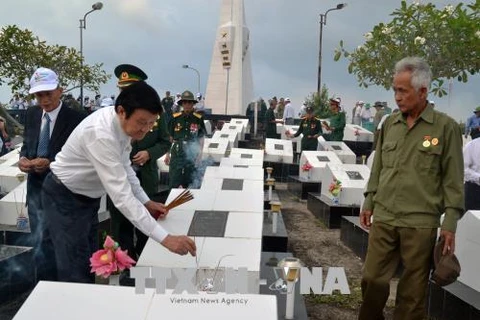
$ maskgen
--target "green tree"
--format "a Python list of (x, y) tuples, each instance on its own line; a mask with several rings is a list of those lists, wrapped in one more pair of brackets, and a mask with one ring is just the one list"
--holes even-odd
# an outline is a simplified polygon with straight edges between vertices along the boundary
[(309, 96), (305, 98), (306, 106), (309, 107), (313, 107), (315, 115), (322, 119), (330, 118), (331, 114), (329, 103), (328, 89), (324, 84), (321, 89), (320, 97), (317, 92), (312, 92)]
[(340, 47), (336, 49), (334, 60), (338, 61), (342, 56), (349, 60), (348, 71), (356, 76), (360, 86), (365, 88), (372, 84), (382, 86), (387, 89), (391, 89), (394, 64), (406, 56), (420, 56), (427, 60), (432, 69), (433, 77), (433, 84), (432, 93), (440, 97), (448, 93), (443, 86), (445, 79), (456, 79), (461, 82), (467, 82), (469, 73), (474, 75), (480, 72), (480, 60), (478, 55), (480, 51), (480, 0), (475, 0), (475, 2), (467, 5), (461, 3), (454, 7), (449, 5), (440, 10), (432, 3), (423, 4), (415, 3), (407, 5), (406, 1), (401, 1), (401, 7), (392, 13), (393, 20), (386, 24), (380, 23), (374, 27), (372, 31), (365, 34), (365, 43), (352, 51), (348, 51), (344, 46), (344, 42), (340, 40)]
[(30, 31), (26, 29), (22, 30), (15, 25), (4, 26), (0, 31), (0, 85), (8, 85), (11, 89), (12, 93), (17, 92), (23, 96), (27, 95), (30, 77), (38, 67), (45, 67), (50, 68), (58, 73), (63, 88), (67, 92), (80, 87), (80, 77), (83, 72), (84, 82), (84, 88), (88, 90), (98, 92), (101, 84), (106, 83), (110, 76), (102, 68), (103, 64), (85, 65), (81, 66), (81, 58), (80, 54), (76, 49), (58, 45), (47, 45), (45, 41), (41, 40)]

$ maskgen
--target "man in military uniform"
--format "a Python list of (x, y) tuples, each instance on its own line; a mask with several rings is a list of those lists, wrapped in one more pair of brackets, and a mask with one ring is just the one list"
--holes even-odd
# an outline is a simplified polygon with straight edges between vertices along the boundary
[(301, 151), (313, 151), (317, 150), (317, 146), (318, 142), (317, 138), (323, 133), (321, 123), (319, 119), (314, 116), (314, 111), (313, 107), (309, 106), (306, 109), (306, 116), (302, 118), (299, 127), (298, 131), (293, 135), (289, 134), (290, 137), (297, 137), (303, 133), (303, 136), (301, 142)]
[(265, 116), (265, 128), (266, 138), (269, 138), (278, 139), (276, 123), (283, 123), (283, 121), (281, 120), (277, 120), (275, 117), (274, 113), (276, 106), (276, 99), (275, 97), (269, 101), (270, 105), (269, 109), (266, 111)]
[[(133, 168), (146, 194), (151, 197), (157, 193), (159, 181), (158, 170), (156, 160), (166, 153), (170, 147), (169, 135), (167, 129), (167, 124), (165, 120), (165, 114), (160, 114), (153, 128), (148, 132), (142, 140), (132, 141), (132, 150), (130, 154)], [(140, 256), (148, 237), (134, 227), (130, 221), (126, 218), (120, 212), (109, 199), (108, 203), (112, 221), (112, 231), (114, 239), (118, 241), (123, 249), (127, 249), (130, 255), (134, 258)], [(127, 64), (123, 64), (116, 67), (114, 72), (118, 79), (118, 86), (121, 90), (138, 81), (145, 81), (148, 77), (142, 70), (135, 66)], [(134, 233), (137, 240), (134, 244)]]
[(340, 111), (340, 98), (331, 98), (330, 101), (330, 108), (333, 115), (330, 119), (330, 125), (325, 121), (322, 122), (323, 126), (329, 131), (331, 131), (331, 133), (325, 136), (326, 140), (331, 141), (343, 141), (344, 130), (346, 123), (345, 113)]
[(194, 111), (194, 106), (197, 102), (192, 92), (187, 90), (182, 93), (181, 98), (177, 103), (183, 107), (183, 111), (173, 114), (173, 118), (169, 124), (169, 132), (173, 143), (171, 148), (165, 159), (165, 163), (170, 166), (169, 171), (169, 184), (171, 188), (187, 187), (192, 183), (196, 171), (195, 164), (199, 159), (203, 146), (203, 138), (206, 133), (205, 125), (202, 116)]
[(164, 110), (165, 112), (165, 119), (167, 124), (169, 123), (172, 118), (173, 111), (172, 110), (174, 104), (174, 100), (172, 96), (171, 95), (170, 91), (166, 91), (166, 95), (162, 100), (161, 102)]

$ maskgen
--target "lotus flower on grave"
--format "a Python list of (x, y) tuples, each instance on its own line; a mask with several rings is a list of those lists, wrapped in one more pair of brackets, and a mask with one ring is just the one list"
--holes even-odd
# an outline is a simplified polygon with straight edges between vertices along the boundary
[(121, 250), (120, 246), (109, 236), (107, 236), (104, 243), (103, 248), (95, 252), (90, 259), (91, 272), (99, 276), (106, 278), (113, 274), (118, 274), (124, 270), (132, 267), (136, 262), (132, 258), (128, 256), (127, 250)]
[(302, 168), (301, 166), (302, 171), (311, 171), (309, 170), (313, 168), (313, 167), (307, 160), (302, 166)]

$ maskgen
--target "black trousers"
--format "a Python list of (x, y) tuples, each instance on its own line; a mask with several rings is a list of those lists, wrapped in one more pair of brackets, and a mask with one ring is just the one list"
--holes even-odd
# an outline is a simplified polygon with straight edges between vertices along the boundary
[(480, 185), (479, 185), (475, 183), (466, 181), (464, 186), (465, 188), (465, 209), (466, 211), (471, 210), (480, 210)]
[(42, 204), (44, 209), (46, 224), (52, 239), (56, 260), (58, 276), (58, 281), (73, 282), (93, 283), (94, 279), (94, 275), (90, 272), (90, 258), (97, 249), (98, 212), (100, 205), (100, 198), (93, 198), (73, 193), (66, 187), (50, 172), (45, 179), (42, 190)]

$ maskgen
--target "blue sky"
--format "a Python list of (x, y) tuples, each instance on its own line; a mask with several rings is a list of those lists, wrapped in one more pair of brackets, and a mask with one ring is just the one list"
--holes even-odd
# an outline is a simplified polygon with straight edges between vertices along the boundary
[[(103, 62), (105, 70), (112, 74), (115, 66), (122, 63), (138, 64), (149, 76), (149, 81), (163, 97), (165, 90), (180, 92), (186, 89), (196, 91), (197, 77), (193, 71), (180, 68), (185, 63), (197, 68), (201, 75), (201, 89), (205, 90), (218, 21), (221, 0), (105, 0), (103, 10), (91, 13), (87, 18), (87, 28), (84, 32), (84, 54), (87, 63)], [(290, 97), (295, 105), (300, 105), (305, 97), (317, 89), (319, 14), (334, 6), (341, 1), (320, 0), (245, 0), (247, 26), (250, 30), (253, 78), (255, 96), (267, 98), (274, 96)], [(346, 47), (352, 49), (363, 43), (363, 35), (380, 22), (390, 22), (389, 14), (401, 4), (398, 0), (355, 0), (342, 10), (330, 12), (323, 34), (322, 82), (328, 86), (330, 93), (341, 97), (344, 106), (348, 112), (357, 100), (372, 102), (377, 100), (386, 101), (394, 108), (393, 93), (380, 87), (359, 88), (354, 77), (347, 72), (347, 61), (333, 62), (333, 52), (342, 38), (345, 42)], [(79, 48), (79, 21), (95, 1), (77, 0), (2, 0), (0, 6), (0, 20), (2, 25), (15, 24), (22, 28), (28, 28), (50, 44), (59, 44)], [(480, 105), (480, 76), (475, 76), (466, 84), (454, 82), (450, 96), (441, 99), (431, 96), (439, 110), (446, 112), (457, 120), (462, 120), (471, 115), (474, 108)], [(102, 89), (102, 95), (116, 94), (116, 82), (113, 77)], [(0, 101), (7, 102), (10, 96), (10, 88), (0, 87)], [(461, 1), (432, 1), (441, 8), (449, 4), (455, 5)], [(91, 97), (95, 93), (87, 92)]]

